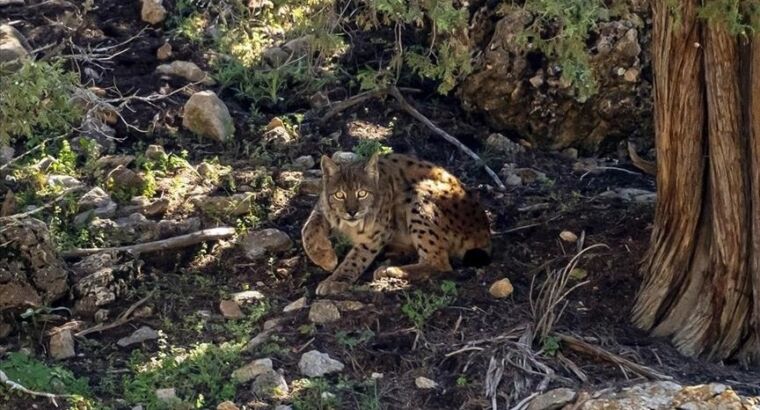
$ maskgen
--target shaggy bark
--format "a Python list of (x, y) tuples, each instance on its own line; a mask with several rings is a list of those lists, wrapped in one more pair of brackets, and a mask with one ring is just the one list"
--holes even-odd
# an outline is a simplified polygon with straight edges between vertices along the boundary
[(651, 245), (643, 267), (644, 279), (633, 311), (635, 324), (659, 336), (668, 336), (684, 354), (716, 360), (735, 358), (757, 361), (760, 351), (759, 339), (760, 307), (754, 302), (760, 295), (760, 115), (760, 38), (740, 39), (719, 23), (698, 18), (699, 0), (680, 1), (679, 18), (675, 20), (669, 0), (656, 0), (652, 3), (654, 24), (653, 52), (658, 198)]

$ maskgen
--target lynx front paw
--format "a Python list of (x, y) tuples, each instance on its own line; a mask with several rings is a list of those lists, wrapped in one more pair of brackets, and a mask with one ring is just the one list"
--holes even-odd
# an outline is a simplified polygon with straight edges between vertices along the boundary
[(350, 283), (339, 281), (333, 280), (329, 278), (321, 282), (318, 286), (315, 293), (319, 296), (324, 296), (340, 294), (348, 291), (350, 287)]
[(320, 249), (307, 250), (307, 254), (312, 261), (326, 271), (331, 272), (337, 267), (338, 261), (337, 256), (332, 248), (324, 248)]
[(373, 276), (373, 280), (378, 280), (384, 278), (392, 278), (403, 279), (407, 277), (404, 271), (397, 267), (391, 266), (385, 266), (381, 267), (374, 271)]

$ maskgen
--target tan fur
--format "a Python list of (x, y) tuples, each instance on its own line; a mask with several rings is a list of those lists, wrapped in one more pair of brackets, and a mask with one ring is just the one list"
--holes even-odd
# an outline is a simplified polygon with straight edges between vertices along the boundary
[[(374, 278), (393, 277), (417, 281), (426, 279), (432, 274), (451, 270), (450, 258), (462, 258), (468, 250), (481, 249), (490, 254), (491, 245), (488, 219), (479, 203), (465, 189), (458, 179), (442, 168), (406, 155), (392, 154), (385, 156), (375, 156), (365, 163), (337, 164), (327, 157), (322, 157), (323, 190), (317, 203), (302, 230), (302, 238), (305, 251), (314, 263), (333, 273), (318, 286), (317, 295), (338, 293), (348, 288), (367, 268), (383, 248), (398, 252), (416, 252), (419, 261), (412, 265), (384, 267), (375, 271)], [(337, 230), (351, 241), (353, 246), (340, 266), (328, 236), (331, 230)]]

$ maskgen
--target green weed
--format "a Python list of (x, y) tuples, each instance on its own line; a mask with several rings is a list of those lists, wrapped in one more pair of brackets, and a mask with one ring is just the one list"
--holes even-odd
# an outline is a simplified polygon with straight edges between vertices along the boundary
[[(55, 394), (76, 395), (72, 400), (73, 408), (94, 408), (94, 404), (88, 398), (92, 396), (87, 378), (78, 378), (69, 370), (60, 366), (49, 366), (38, 360), (22, 353), (11, 352), (0, 363), (0, 370), (11, 380), (18, 383), (31, 390), (49, 392)], [(0, 385), (0, 391), (6, 388)]]
[(379, 142), (380, 141), (369, 139), (361, 139), (354, 148), (353, 152), (363, 158), (370, 158), (373, 154), (377, 153), (382, 154), (388, 154), (393, 152), (392, 148), (384, 145)]
[(406, 302), (402, 306), (401, 310), (407, 316), (417, 329), (422, 329), (432, 315), (440, 309), (449, 305), (455, 301), (457, 296), (456, 284), (451, 281), (443, 281), (438, 292), (431, 294), (418, 289), (411, 293), (405, 293)]
[(335, 337), (337, 342), (341, 345), (350, 350), (354, 349), (358, 346), (366, 344), (370, 340), (375, 336), (374, 332), (368, 329), (364, 329), (361, 331), (349, 331), (349, 332), (341, 330), (336, 332)]

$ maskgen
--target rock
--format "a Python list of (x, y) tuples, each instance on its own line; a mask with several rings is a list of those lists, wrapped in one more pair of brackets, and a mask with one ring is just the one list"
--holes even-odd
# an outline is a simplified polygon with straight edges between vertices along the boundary
[(434, 389), (438, 387), (438, 384), (434, 381), (428, 378), (420, 376), (415, 379), (415, 384), (417, 388), (422, 389)]
[(231, 295), (231, 299), (239, 304), (247, 303), (251, 303), (252, 301), (265, 299), (265, 295), (259, 291), (253, 290), (248, 290), (246, 291), (238, 292)]
[(602, 198), (615, 198), (620, 199), (626, 202), (632, 202), (644, 204), (650, 204), (656, 202), (656, 194), (657, 193), (641, 189), (633, 188), (616, 188), (616, 189), (604, 192), (598, 196)]
[(308, 317), (311, 322), (318, 324), (322, 324), (331, 323), (339, 320), (341, 317), (340, 313), (336, 305), (332, 301), (318, 300), (311, 304), (311, 306)]
[(334, 359), (330, 358), (328, 354), (320, 352), (316, 350), (311, 350), (311, 351), (304, 353), (298, 363), (299, 370), (305, 377), (321, 377), (327, 374), (339, 372), (343, 370), (344, 364)]
[(117, 190), (119, 189), (127, 191), (141, 190), (145, 182), (145, 178), (140, 174), (128, 168), (123, 165), (119, 165), (107, 174), (106, 179), (112, 182), (112, 190)]
[(167, 158), (167, 155), (162, 145), (157, 145), (153, 144), (148, 146), (145, 152), (145, 156), (149, 159), (156, 161), (159, 161)]
[(531, 184), (537, 181), (546, 181), (547, 179), (546, 175), (542, 172), (537, 171), (531, 168), (516, 168), (513, 172), (520, 177), (524, 184)]
[(25, 60), (29, 59), (31, 50), (32, 50), (27, 40), (20, 32), (10, 25), (4, 24), (0, 26), (0, 74), (11, 72), (18, 70)]
[(562, 408), (565, 405), (574, 401), (577, 395), (574, 390), (567, 388), (558, 388), (553, 390), (552, 390), (535, 397), (530, 403), (527, 408), (527, 410), (554, 410)]
[(292, 189), (300, 185), (303, 179), (303, 174), (299, 171), (284, 171), (279, 173), (276, 179), (276, 182), (278, 186), (288, 189)]
[[(137, 213), (141, 214), (148, 217), (160, 216), (168, 210), (170, 203), (170, 199), (165, 197), (151, 200), (143, 196), (132, 197), (130, 201), (130, 205), (122, 206), (115, 215), (122, 217)], [(165, 221), (169, 223), (173, 221)]]
[(213, 91), (202, 91), (194, 94), (187, 102), (184, 107), (184, 111), (183, 126), (195, 134), (206, 137), (218, 142), (225, 142), (234, 135), (235, 129), (233, 121), (228, 109)]
[(376, 380), (383, 379), (384, 375), (383, 373), (373, 372), (372, 372), (370, 376), (371, 379)]
[(638, 82), (640, 74), (640, 70), (637, 68), (628, 68), (623, 75), (625, 81), (630, 82)]
[(274, 407), (274, 410), (293, 410), (293, 408), (289, 405), (278, 405)]
[(145, 22), (154, 25), (160, 24), (165, 20), (167, 15), (167, 11), (162, 4), (162, 0), (142, 0), (141, 19)]
[(575, 160), (578, 159), (578, 154), (579, 156), (578, 150), (574, 148), (567, 148), (562, 151), (562, 155), (567, 158)]
[(310, 154), (305, 156), (301, 156), (294, 160), (293, 166), (298, 169), (305, 170), (313, 168), (316, 164), (314, 159)]
[(0, 146), (0, 165), (6, 164), (7, 163), (11, 161), (14, 157), (15, 153), (15, 149), (9, 146)]
[(360, 161), (361, 157), (359, 155), (352, 152), (340, 151), (336, 151), (332, 156), (332, 161), (339, 163), (348, 163)]
[(618, 393), (604, 394), (599, 397), (586, 401), (580, 409), (589, 410), (618, 409), (670, 409), (673, 397), (683, 388), (679, 385), (669, 381), (660, 381), (641, 384), (624, 389)]
[(585, 279), (588, 275), (588, 273), (585, 269), (575, 267), (577, 268), (572, 269), (569, 275), (569, 277), (575, 280), (581, 280)]
[(257, 376), (251, 387), (252, 392), (255, 396), (266, 399), (285, 397), (289, 392), (289, 388), (287, 383), (283, 376), (279, 372), (270, 369)]
[(283, 126), (279, 126), (271, 129), (267, 131), (263, 134), (263, 138), (266, 143), (276, 149), (283, 149), (287, 148), (290, 144), (296, 140), (296, 136), (294, 135)]
[(125, 167), (135, 160), (135, 157), (131, 155), (107, 155), (97, 159), (95, 163), (96, 167), (100, 169), (113, 169), (120, 166), (124, 166)]
[(262, 52), (261, 56), (264, 62), (268, 64), (271, 68), (276, 68), (280, 66), (287, 61), (290, 56), (288, 52), (283, 49), (279, 47), (269, 47)]
[(159, 338), (159, 333), (153, 329), (146, 326), (142, 326), (131, 334), (129, 337), (122, 338), (117, 341), (117, 345), (123, 348), (136, 344), (142, 343), (149, 340), (154, 340)]
[(0, 0), (0, 7), (7, 6), (18, 6), (23, 5), (25, 4), (25, 0)]
[(309, 34), (298, 38), (293, 39), (287, 42), (282, 48), (291, 53), (290, 59), (299, 59), (305, 57), (311, 56), (313, 48), (312, 44), (314, 40), (314, 36)]
[(168, 59), (172, 56), (172, 52), (173, 52), (171, 44), (167, 42), (168, 43), (165, 43), (156, 50), (156, 56), (158, 60), (163, 61)]
[(54, 187), (67, 188), (65, 189), (75, 188), (83, 185), (81, 181), (71, 176), (65, 175), (49, 175), (47, 178), (47, 182), (49, 186)]
[(95, 187), (86, 193), (81, 197), (77, 203), (80, 210), (87, 210), (95, 208), (110, 206), (112, 202), (110, 195), (103, 190), (103, 189), (99, 187)]
[(90, 275), (102, 269), (112, 267), (115, 263), (115, 256), (110, 253), (96, 253), (86, 257), (71, 266), (72, 270), (78, 277), (82, 277)]
[(115, 301), (118, 295), (116, 294), (121, 292), (114, 276), (114, 267), (104, 267), (79, 280), (75, 286), (76, 294), (82, 298), (86, 297), (92, 301), (95, 307), (99, 307), (104, 306)]
[(337, 307), (340, 312), (352, 312), (360, 310), (365, 308), (365, 304), (357, 301), (349, 300), (335, 300), (331, 302)]
[(233, 403), (234, 402), (228, 401), (227, 401), (220, 403), (216, 408), (216, 410), (239, 410), (238, 406)]
[(512, 141), (503, 135), (498, 133), (493, 133), (488, 137), (486, 141), (486, 145), (493, 150), (499, 153), (514, 157), (515, 154), (521, 153), (525, 151), (524, 147)]
[(94, 315), (94, 319), (96, 323), (105, 323), (108, 319), (110, 315), (110, 310), (106, 309), (100, 309), (96, 311)]
[(308, 195), (318, 195), (322, 190), (322, 182), (320, 178), (306, 178), (301, 181), (299, 187), (299, 192)]
[(275, 329), (279, 328), (280, 324), (283, 321), (279, 318), (274, 318), (264, 322), (262, 326), (262, 330), (267, 331), (275, 330)]
[(256, 350), (260, 346), (267, 342), (271, 335), (271, 331), (263, 331), (257, 335), (248, 342), (245, 347), (245, 350), (250, 352)]
[(513, 173), (509, 173), (504, 181), (507, 186), (520, 186), (524, 183), (523, 182), (519, 175)]
[(175, 388), (164, 388), (155, 390), (155, 394), (158, 400), (163, 402), (168, 403), (172, 402), (178, 399), (176, 395), (176, 391)]
[(201, 226), (201, 220), (197, 217), (192, 217), (188, 218), (175, 220), (163, 220), (159, 221), (158, 226), (159, 238), (167, 238), (182, 235), (200, 230)]
[(509, 296), (513, 293), (513, 286), (508, 278), (504, 278), (494, 282), (489, 288), (489, 292), (491, 296), (498, 299), (505, 298)]
[(283, 309), (283, 313), (287, 313), (302, 309), (306, 307), (308, 303), (308, 301), (306, 297), (301, 297), (295, 301), (290, 303), (286, 306)]
[(284, 252), (290, 249), (293, 244), (287, 234), (277, 229), (270, 228), (247, 233), (239, 242), (239, 246), (242, 248), (245, 255), (249, 260), (258, 260), (268, 254)]
[(277, 128), (284, 127), (285, 123), (278, 117), (273, 117), (266, 126), (265, 131), (270, 131)]
[(566, 230), (563, 230), (559, 235), (562, 240), (569, 243), (575, 243), (578, 239), (577, 235), (570, 231)]
[[(156, 70), (159, 74), (180, 77), (192, 82), (199, 82), (205, 85), (210, 86), (215, 84), (215, 81), (204, 71), (193, 62), (177, 60), (167, 64), (162, 64), (157, 67)], [(214, 93), (210, 91), (205, 91), (201, 93)]]
[(147, 242), (155, 240), (159, 238), (159, 224), (154, 221), (148, 220), (143, 214), (134, 213), (127, 217), (121, 218), (115, 220), (96, 218), (90, 223), (91, 231), (102, 235), (110, 245), (130, 243)]
[(243, 319), (244, 315), (238, 304), (232, 300), (224, 300), (220, 302), (219, 308), (224, 318), (229, 319)]
[(53, 359), (60, 360), (67, 359), (75, 356), (74, 340), (71, 331), (67, 329), (63, 329), (52, 334), (50, 340), (50, 355)]
[(268, 358), (255, 360), (244, 366), (236, 370), (232, 374), (232, 378), (239, 383), (245, 383), (268, 371), (273, 370), (273, 362)]

